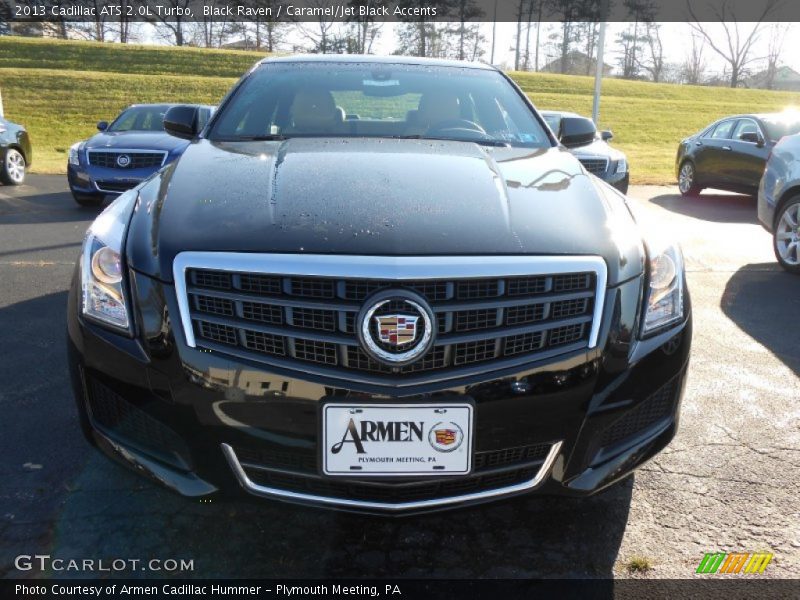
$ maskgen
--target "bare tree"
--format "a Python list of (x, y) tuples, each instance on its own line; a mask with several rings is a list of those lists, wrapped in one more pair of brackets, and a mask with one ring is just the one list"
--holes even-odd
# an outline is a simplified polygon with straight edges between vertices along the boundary
[(663, 45), (660, 32), (661, 26), (656, 23), (649, 22), (645, 24), (646, 26), (646, 31), (644, 39), (645, 47), (645, 59), (639, 61), (639, 65), (643, 70), (649, 74), (651, 80), (657, 83), (662, 80), (665, 66)]
[(163, 0), (162, 5), (166, 8), (170, 9), (174, 16), (162, 16), (159, 14), (149, 19), (155, 25), (157, 37), (163, 41), (178, 46), (184, 46), (189, 40), (187, 22), (181, 15), (194, 0)]
[(474, 39), (476, 35), (480, 35), (477, 23), (470, 23), (479, 19), (485, 15), (484, 11), (476, 4), (474, 0), (455, 0), (453, 7), (453, 16), (457, 18), (457, 27), (450, 32), (457, 36), (457, 41), (458, 51), (456, 57), (460, 60), (465, 60), (469, 55), (469, 51), (470, 39)]
[[(402, 18), (402, 22), (396, 30), (398, 39), (398, 44), (395, 54), (414, 55), (422, 57), (436, 57), (442, 54), (442, 37), (443, 29), (424, 15)], [(448, 20), (446, 17), (450, 15), (452, 0), (428, 0), (427, 6), (437, 8), (437, 19)], [(398, 6), (405, 7), (415, 7), (419, 5), (418, 0), (398, 0)]]
[(525, 8), (526, 0), (517, 0), (516, 41), (514, 47), (515, 54), (514, 65), (514, 71), (520, 71), (520, 65), (522, 41), (522, 26), (525, 13)]
[[(349, 27), (351, 31), (348, 36), (350, 52), (360, 54), (367, 54), (371, 53), (373, 43), (380, 35), (383, 24), (376, 21), (376, 17), (367, 15), (365, 16), (355, 16), (351, 18)], [(354, 7), (378, 8), (383, 2), (383, 0), (351, 0), (350, 5)]]
[(764, 20), (775, 11), (779, 4), (779, 0), (766, 0), (757, 21), (753, 23), (749, 31), (737, 21), (735, 11), (731, 6), (729, 0), (723, 0), (719, 6), (709, 6), (719, 21), (725, 36), (718, 36), (710, 32), (709, 24), (699, 22), (693, 10), (691, 1), (687, 0), (687, 9), (692, 19), (690, 24), (694, 31), (703, 37), (711, 49), (728, 63), (729, 73), (729, 85), (733, 88), (738, 86), (748, 67), (756, 58), (752, 53), (754, 45), (760, 37), (764, 27)]
[(599, 23), (590, 21), (580, 22), (576, 27), (576, 33), (575, 38), (587, 58), (585, 62), (585, 75), (592, 75), (595, 65), (594, 57), (599, 33)]
[(685, 59), (683, 67), (683, 78), (686, 83), (697, 85), (702, 82), (703, 77), (706, 67), (706, 61), (704, 56), (705, 44), (705, 38), (694, 33), (692, 35), (692, 44)]
[(767, 89), (774, 89), (775, 80), (780, 62), (784, 44), (790, 25), (783, 23), (773, 23), (769, 29), (769, 39), (767, 47), (765, 81), (765, 85)]

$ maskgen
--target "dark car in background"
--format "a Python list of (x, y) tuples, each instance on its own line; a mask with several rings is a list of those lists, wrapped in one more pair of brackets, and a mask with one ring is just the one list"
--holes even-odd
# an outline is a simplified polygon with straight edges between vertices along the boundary
[[(627, 193), (629, 185), (629, 168), (626, 156), (623, 152), (610, 146), (608, 142), (614, 137), (611, 131), (598, 132), (592, 120), (574, 113), (559, 111), (541, 111), (542, 116), (561, 142), (565, 146), (572, 152), (589, 172), (604, 180), (618, 189), (623, 193)], [(565, 138), (562, 131), (564, 119), (572, 120), (582, 124), (583, 134), (577, 137)]]
[(789, 272), (800, 274), (800, 135), (791, 135), (782, 138), (772, 149), (758, 190), (758, 217), (761, 223), (773, 236), (773, 246), (776, 257), (781, 266)]
[(0, 183), (7, 185), (21, 185), (24, 181), (27, 169), (32, 161), (32, 149), (29, 135), (24, 127), (0, 117)]
[[(203, 131), (193, 107), (173, 107), (164, 118), (166, 130), (190, 143), (180, 158), (114, 201), (88, 230), (68, 297), (68, 354), (77, 405), (85, 435), (104, 452), (180, 493), (197, 498), (237, 490), (263, 498), (375, 513), (406, 514), (477, 503), (532, 492), (586, 496), (617, 482), (664, 448), (676, 432), (691, 343), (691, 310), (680, 248), (645, 234), (636, 222), (624, 195), (587, 173), (574, 156), (560, 145), (524, 93), (502, 72), (483, 64), (400, 57), (323, 55), (266, 59), (244, 75)], [(566, 120), (561, 131), (567, 137), (582, 133)]]
[[(141, 104), (128, 107), (110, 124), (104, 121), (97, 123), (99, 132), (87, 140), (73, 145), (69, 150), (68, 165), (68, 179), (71, 192), (76, 202), (83, 206), (99, 206), (107, 195), (117, 195), (133, 187), (162, 167), (176, 159), (189, 143), (166, 134), (163, 127), (163, 117), (172, 104)], [(203, 127), (212, 114), (214, 106), (197, 106), (198, 127)]]
[(737, 115), (725, 117), (711, 124), (700, 132), (681, 141), (678, 148), (675, 165), (679, 191), (686, 196), (698, 195), (705, 187), (753, 195), (757, 192), (767, 159), (773, 147), (782, 137), (800, 132), (800, 113), (788, 111), (780, 113)]

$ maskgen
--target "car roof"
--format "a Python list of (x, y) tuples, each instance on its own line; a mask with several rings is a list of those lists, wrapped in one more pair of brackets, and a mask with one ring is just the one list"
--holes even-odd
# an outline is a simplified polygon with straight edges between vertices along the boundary
[(497, 70), (496, 67), (484, 63), (476, 62), (417, 57), (407, 56), (389, 56), (361, 55), (307, 54), (305, 55), (297, 55), (265, 58), (258, 62), (259, 65), (269, 63), (326, 63), (357, 64), (361, 63), (382, 64), (415, 65), (466, 68), (485, 70)]
[(756, 113), (744, 114), (728, 115), (720, 118), (712, 123), (716, 123), (724, 120), (746, 118), (765, 120), (774, 119), (784, 117), (788, 117), (793, 113), (781, 112), (774, 112), (772, 113)]

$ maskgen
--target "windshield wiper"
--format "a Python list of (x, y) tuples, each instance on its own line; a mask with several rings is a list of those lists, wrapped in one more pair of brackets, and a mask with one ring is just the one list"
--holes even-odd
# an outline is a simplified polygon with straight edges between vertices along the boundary
[(466, 142), (497, 147), (509, 147), (511, 143), (502, 140), (486, 139), (474, 138), (476, 139), (441, 137), (435, 137), (416, 134), (406, 135), (390, 136), (394, 139), (432, 140), (439, 141), (445, 141)]

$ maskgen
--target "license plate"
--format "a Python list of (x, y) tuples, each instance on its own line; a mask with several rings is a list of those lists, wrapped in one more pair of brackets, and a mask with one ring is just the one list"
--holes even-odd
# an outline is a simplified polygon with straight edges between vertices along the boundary
[(336, 476), (445, 475), (463, 475), (471, 472), (473, 409), (471, 404), (415, 404), (411, 405), (363, 404), (337, 404), (324, 404), (322, 433), (323, 449), (323, 474)]

